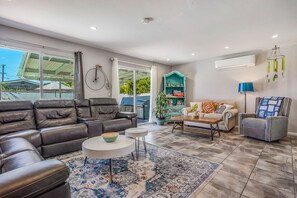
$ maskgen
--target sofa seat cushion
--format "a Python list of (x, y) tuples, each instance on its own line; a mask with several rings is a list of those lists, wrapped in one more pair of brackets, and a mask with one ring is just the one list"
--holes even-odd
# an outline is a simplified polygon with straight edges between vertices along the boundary
[(56, 127), (47, 128), (41, 129), (40, 133), (42, 139), (43, 145), (48, 145), (63, 142), (79, 139), (83, 138), (88, 137), (87, 128), (88, 127), (84, 124), (75, 124), (71, 125), (68, 125)]
[(3, 141), (14, 138), (18, 138), (19, 137), (23, 138), (27, 140), (35, 146), (36, 148), (41, 146), (41, 141), (40, 132), (37, 130), (24, 130), (26, 131), (21, 131), (9, 133), (4, 135), (0, 136), (0, 142)]
[(103, 131), (106, 132), (121, 131), (131, 127), (132, 126), (131, 121), (125, 118), (120, 118), (122, 119), (118, 119), (103, 121)]
[(3, 158), (2, 161), (2, 173), (3, 173), (19, 168), (26, 166), (28, 166), (41, 161), (44, 159), (39, 155), (39, 153), (35, 151), (31, 151), (27, 150), (29, 151), (25, 151), (17, 153), (6, 158)]
[(20, 138), (12, 138), (14, 139), (10, 139), (3, 142), (0, 142), (0, 147), (2, 158), (5, 158), (14, 154), (24, 151), (37, 151), (35, 147), (28, 141), (26, 139)]
[(223, 119), (223, 114), (217, 113), (207, 113), (203, 114), (203, 117), (208, 118), (214, 118)]
[(266, 129), (266, 121), (265, 119), (251, 118), (246, 118), (242, 120), (242, 127), (245, 128), (250, 128), (257, 129), (261, 130), (261, 131)]

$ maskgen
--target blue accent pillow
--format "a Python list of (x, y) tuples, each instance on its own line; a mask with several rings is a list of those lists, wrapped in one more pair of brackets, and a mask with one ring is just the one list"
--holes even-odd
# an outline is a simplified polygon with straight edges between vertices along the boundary
[(279, 114), (280, 108), (282, 104), (284, 97), (263, 97), (260, 102), (257, 111), (257, 118), (261, 118), (264, 119), (269, 116), (273, 116), (272, 117), (280, 115)]

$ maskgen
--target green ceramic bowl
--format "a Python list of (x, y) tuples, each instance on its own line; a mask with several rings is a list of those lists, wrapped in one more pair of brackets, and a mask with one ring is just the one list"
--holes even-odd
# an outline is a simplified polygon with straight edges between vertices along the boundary
[(111, 132), (109, 133), (105, 133), (101, 135), (104, 140), (108, 143), (110, 143), (116, 141), (117, 138), (119, 134), (115, 132)]

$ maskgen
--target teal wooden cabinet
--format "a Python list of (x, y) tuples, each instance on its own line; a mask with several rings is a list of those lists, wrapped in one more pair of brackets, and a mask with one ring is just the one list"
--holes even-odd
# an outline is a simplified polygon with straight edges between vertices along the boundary
[(168, 122), (172, 116), (175, 116), (182, 115), (182, 109), (186, 107), (186, 76), (181, 73), (177, 71), (173, 71), (169, 73), (164, 75), (164, 92), (169, 100), (170, 102), (169, 106), (167, 108), (166, 118), (166, 122)]

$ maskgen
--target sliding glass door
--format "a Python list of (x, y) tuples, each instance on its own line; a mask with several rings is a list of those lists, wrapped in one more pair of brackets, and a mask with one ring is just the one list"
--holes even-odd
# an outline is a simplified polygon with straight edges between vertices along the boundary
[(143, 69), (124, 67), (119, 67), (120, 99), (119, 98), (120, 105), (120, 110), (127, 112), (133, 112), (137, 113), (138, 117), (138, 122), (143, 123), (148, 122), (149, 118), (150, 106), (150, 80), (151, 78), (149, 69)]

